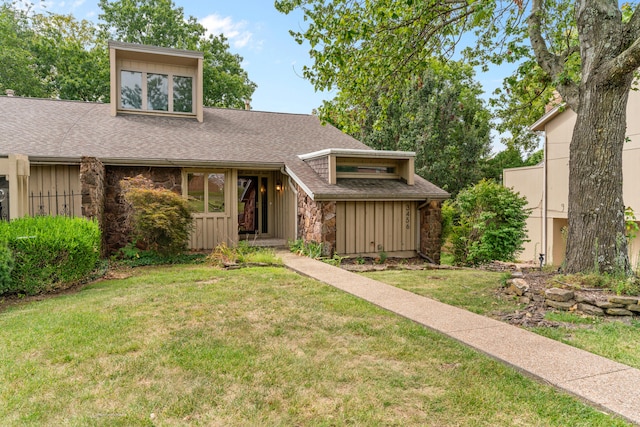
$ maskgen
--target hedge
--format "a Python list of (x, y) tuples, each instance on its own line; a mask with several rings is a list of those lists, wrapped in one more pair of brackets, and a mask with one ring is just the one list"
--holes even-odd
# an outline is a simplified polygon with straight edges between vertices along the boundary
[[(41, 217), (26, 217), (7, 222), (0, 222), (0, 247), (7, 247), (10, 252), (10, 257), (0, 249), (0, 264), (6, 258), (5, 267), (0, 266), (0, 271), (10, 271), (8, 281), (0, 278), (0, 294), (26, 294), (31, 295), (62, 290), (87, 278), (95, 268), (100, 256), (101, 233), (97, 223), (83, 218), (70, 218), (62, 216), (54, 217), (45, 216)], [(13, 263), (13, 269), (9, 268)]]

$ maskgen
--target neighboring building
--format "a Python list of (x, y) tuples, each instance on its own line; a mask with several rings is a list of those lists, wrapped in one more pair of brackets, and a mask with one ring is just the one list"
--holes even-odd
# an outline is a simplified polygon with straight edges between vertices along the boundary
[[(539, 255), (544, 253), (546, 263), (557, 266), (562, 264), (565, 255), (569, 180), (569, 147), (577, 115), (569, 108), (561, 105), (552, 109), (531, 126), (532, 131), (544, 132), (544, 160), (537, 166), (507, 169), (503, 173), (503, 181), (505, 186), (513, 189), (528, 199), (528, 207), (534, 209), (527, 222), (529, 240), (520, 256), (520, 260), (538, 262)], [(625, 143), (623, 157), (623, 194), (625, 206), (631, 207), (640, 219), (640, 193), (636, 186), (640, 178), (640, 122), (632, 119), (640, 109), (640, 91), (631, 91), (629, 97), (627, 112), (627, 132), (628, 142)], [(630, 242), (629, 254), (633, 266), (638, 265), (640, 250), (640, 238)]]
[(384, 251), (390, 256), (412, 256), (421, 253), (438, 262), (440, 251), (440, 204), (449, 194), (414, 174), (414, 153), (375, 151), (331, 126), (321, 124), (316, 116), (202, 107), (202, 53), (111, 42), (111, 104), (9, 97), (0, 97), (0, 186), (10, 195), (1, 205), (10, 218), (42, 214), (65, 214), (98, 218), (103, 229), (105, 249), (112, 251), (126, 244), (128, 233), (124, 219), (127, 212), (119, 184), (120, 180), (140, 174), (189, 198), (197, 210), (190, 245), (192, 249), (210, 249), (223, 242), (232, 244), (244, 238), (302, 239), (324, 243), (325, 254), (372, 256)]

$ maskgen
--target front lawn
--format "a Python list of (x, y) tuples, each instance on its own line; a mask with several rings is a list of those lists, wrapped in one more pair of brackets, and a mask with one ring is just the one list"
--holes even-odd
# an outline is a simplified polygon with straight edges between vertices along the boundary
[[(466, 269), (464, 270), (424, 270), (420, 271), (394, 270), (365, 273), (366, 276), (448, 304), (460, 307), (479, 314), (490, 316), (515, 311), (522, 308), (514, 299), (499, 291), (504, 279), (504, 274), (477, 270)], [(548, 311), (546, 317), (549, 321), (560, 322), (561, 326), (556, 328), (546, 327), (531, 328), (534, 332), (605, 357), (640, 369), (640, 322), (633, 320), (630, 324), (572, 313)]]
[(548, 386), (541, 385), (494, 361), (440, 335), (333, 288), (277, 267), (225, 271), (194, 265), (134, 269), (132, 277), (95, 283), (76, 293), (5, 307), (0, 313), (0, 425), (94, 425), (98, 426), (187, 425), (361, 425), (492, 426), (496, 425), (585, 426), (628, 425)]

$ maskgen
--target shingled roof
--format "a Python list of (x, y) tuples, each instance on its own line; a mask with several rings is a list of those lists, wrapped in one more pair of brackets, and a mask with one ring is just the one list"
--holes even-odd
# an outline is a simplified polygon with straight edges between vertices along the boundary
[(143, 115), (124, 114), (113, 117), (109, 112), (109, 104), (0, 96), (0, 156), (11, 153), (26, 154), (33, 162), (76, 163), (84, 156), (96, 157), (108, 165), (141, 165), (211, 167), (235, 167), (263, 169), (286, 169), (314, 198), (325, 199), (411, 199), (446, 198), (449, 194), (417, 176), (414, 187), (390, 180), (370, 181), (339, 180), (338, 185), (330, 185), (315, 173), (298, 155), (329, 148), (369, 149), (367, 146), (329, 125), (322, 125), (316, 116), (211, 108), (204, 108), (204, 120), (201, 124), (194, 119)]

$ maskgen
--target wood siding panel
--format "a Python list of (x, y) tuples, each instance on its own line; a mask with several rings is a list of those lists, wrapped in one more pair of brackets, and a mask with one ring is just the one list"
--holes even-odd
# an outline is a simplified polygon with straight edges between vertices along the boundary
[(389, 254), (412, 251), (416, 251), (418, 247), (417, 236), (417, 202), (362, 202), (338, 202), (336, 209), (337, 228), (336, 243), (336, 252), (342, 255), (376, 255), (383, 250)]
[(81, 188), (79, 174), (80, 171), (79, 166), (63, 165), (48, 166), (38, 165), (32, 165), (29, 183), (29, 215), (43, 214), (62, 215), (66, 205), (68, 210), (66, 214), (74, 216), (82, 216)]

